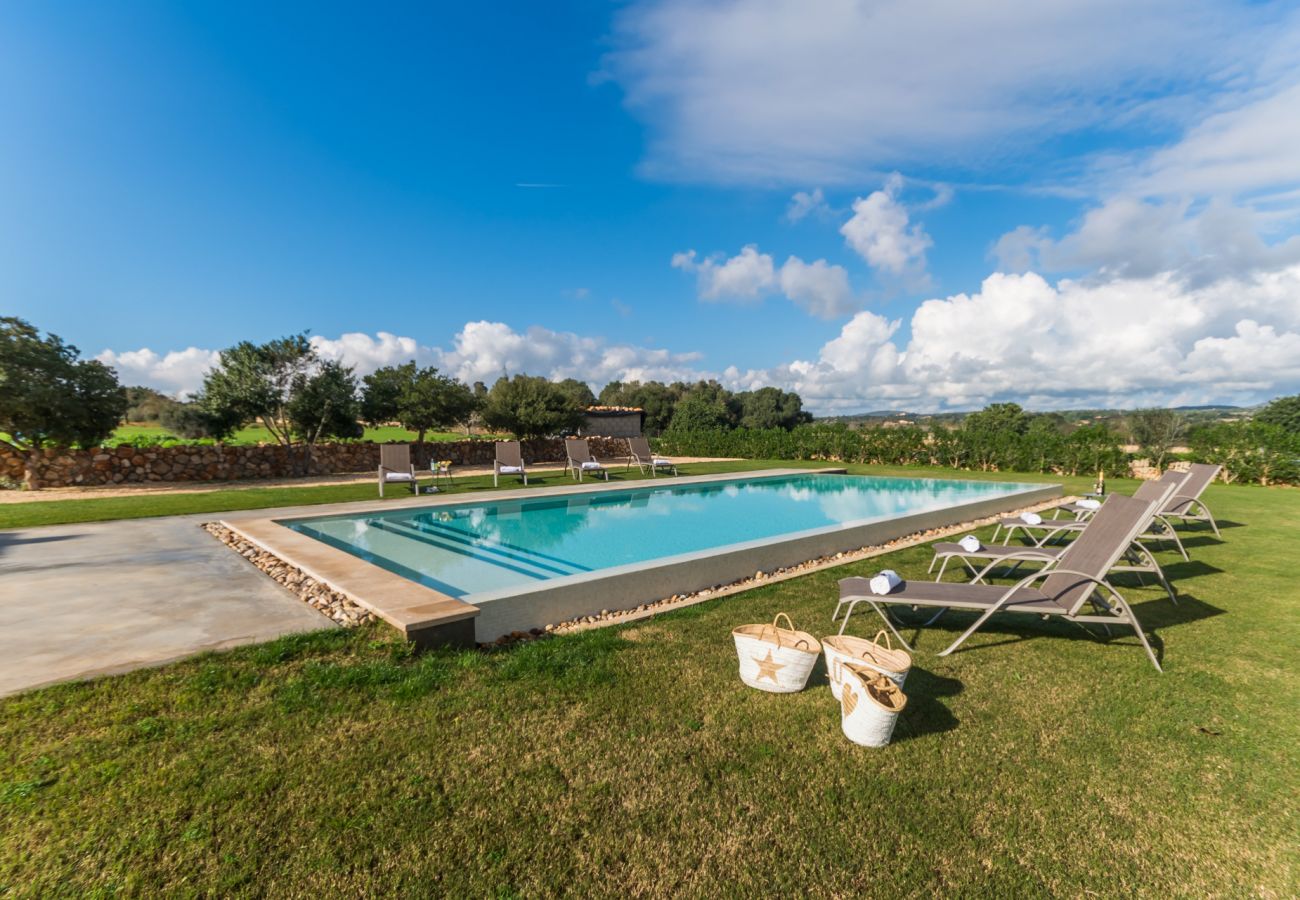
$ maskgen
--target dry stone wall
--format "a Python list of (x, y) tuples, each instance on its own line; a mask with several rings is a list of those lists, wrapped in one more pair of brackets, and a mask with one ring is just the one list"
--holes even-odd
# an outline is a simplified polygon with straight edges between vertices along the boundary
[[(141, 483), (223, 481), (310, 476), (375, 471), (379, 463), (379, 444), (367, 442), (320, 444), (312, 449), (274, 445), (229, 446), (182, 445), (166, 447), (129, 447), (78, 449), (45, 448), (33, 457), (35, 479), (41, 487), (94, 486)], [(490, 465), (495, 457), (494, 442), (485, 440), (410, 444), (416, 470), (428, 470), (431, 460), (450, 460), (455, 466)], [(566, 457), (562, 438), (523, 441), (523, 457), (527, 463), (562, 463)], [(29, 456), (0, 443), (0, 479), (23, 482)], [(601, 458), (624, 457), (628, 452), (625, 440), (592, 437), (588, 442), (593, 454)]]

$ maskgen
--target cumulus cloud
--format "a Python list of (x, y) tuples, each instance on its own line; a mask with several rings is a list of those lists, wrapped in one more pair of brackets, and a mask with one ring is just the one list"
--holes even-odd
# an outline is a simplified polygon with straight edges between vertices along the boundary
[[(466, 323), (452, 339), (450, 348), (422, 345), (414, 338), (381, 331), (375, 334), (346, 333), (336, 338), (312, 337), (311, 344), (323, 358), (344, 363), (364, 375), (384, 366), (397, 365), (414, 360), (423, 365), (432, 365), (468, 383), (483, 381), (490, 384), (503, 375), (524, 373), (544, 376), (557, 380), (571, 377), (587, 381), (597, 388), (611, 380), (691, 380), (711, 376), (697, 367), (701, 354), (610, 343), (603, 339), (534, 326), (521, 333), (501, 322), (478, 321)], [(121, 352), (105, 350), (96, 358), (116, 368), (123, 383), (150, 386), (181, 397), (195, 393), (201, 386), (204, 373), (219, 363), (219, 351), (190, 348), (161, 355), (147, 349)]]
[(908, 210), (897, 198), (903, 186), (903, 178), (895, 172), (886, 181), (882, 189), (854, 201), (852, 217), (842, 225), (840, 231), (848, 245), (874, 268), (895, 275), (910, 273), (918, 274), (925, 269), (925, 252), (933, 243), (920, 224), (909, 224)]
[(826, 200), (822, 189), (818, 187), (811, 192), (799, 191), (793, 195), (787, 208), (785, 216), (787, 221), (794, 223), (809, 217), (826, 218), (834, 213)]
[(866, 311), (856, 314), (813, 360), (796, 360), (768, 370), (745, 373), (747, 381), (777, 384), (797, 391), (818, 411), (897, 407), (920, 410), (965, 409), (1008, 398), (1039, 408), (1102, 405), (1135, 406), (1167, 403), (1250, 402), (1300, 390), (1300, 265), (1273, 272), (1223, 280), (1193, 289), (1171, 273), (1094, 282), (1064, 280), (1054, 285), (1035, 273), (989, 275), (979, 292), (926, 300), (915, 311), (906, 345), (894, 340), (900, 324)]
[(1227, 276), (1242, 276), (1258, 271), (1269, 271), (1300, 261), (1300, 236), (1268, 243), (1260, 236), (1266, 225), (1257, 212), (1219, 198), (1198, 204), (1189, 199), (1162, 201), (1116, 196), (1086, 211), (1077, 228), (1055, 241), (1045, 228), (1020, 227), (999, 237), (991, 252), (1004, 271), (1023, 271), (1036, 268), (1048, 271), (1091, 271), (1095, 277), (1148, 277), (1164, 272), (1173, 272), (1195, 284), (1206, 284)]
[(949, 0), (891, 0), (869, 3), (840, 0), (811, 4), (801, 0), (733, 0), (723, 5), (682, 0), (639, 0), (619, 14), (605, 73), (623, 87), (628, 108), (650, 126), (651, 144), (645, 171), (664, 178), (729, 182), (826, 184), (851, 182), (922, 159), (975, 170), (1011, 156), (1022, 157), (1057, 137), (1103, 123), (1113, 133), (1128, 126), (1130, 136), (1188, 122), (1206, 102), (1248, 82), (1242, 70), (1264, 56), (1262, 44), (1277, 28), (1278, 13), (1269, 7), (1198, 0), (1155, 0), (1137, 5), (1119, 0), (972, 4)]
[(824, 318), (835, 318), (851, 313), (861, 305), (850, 288), (847, 270), (822, 259), (807, 263), (797, 256), (790, 256), (780, 269), (776, 268), (772, 257), (751, 244), (729, 259), (717, 254), (700, 260), (695, 250), (677, 253), (672, 258), (672, 267), (697, 275), (697, 295), (704, 301), (728, 301), (755, 302), (778, 289), (785, 297), (811, 314)]
[(777, 283), (772, 256), (759, 252), (756, 245), (745, 245), (736, 256), (724, 260), (714, 257), (699, 260), (695, 250), (674, 254), (671, 261), (672, 267), (697, 274), (698, 294), (701, 299), (709, 301), (742, 300), (757, 300)]
[[(1300, 392), (1300, 263), (1196, 285), (1177, 273), (1050, 282), (1037, 273), (993, 273), (978, 291), (928, 299), (906, 321), (860, 310), (813, 356), (748, 370), (706, 366), (702, 354), (630, 345), (536, 326), (520, 332), (501, 322), (469, 321), (444, 348), (385, 332), (316, 339), (317, 350), (363, 371), (416, 358), (468, 382), (491, 382), (506, 374), (524, 373), (587, 380), (596, 388), (611, 380), (693, 380), (713, 377), (738, 390), (774, 385), (799, 392), (809, 408), (821, 414), (896, 407), (919, 411), (975, 408), (994, 401), (1014, 400), (1032, 408), (1171, 405), (1216, 402), (1254, 403), (1277, 395)], [(217, 362), (216, 351), (190, 348), (170, 353), (105, 351), (97, 358), (118, 368), (125, 383), (141, 383), (183, 395), (200, 387), (202, 373)], [(824, 261), (807, 265), (793, 256), (779, 271), (802, 283), (839, 282)]]
[(148, 348), (119, 352), (106, 349), (95, 358), (116, 370), (120, 381), (126, 385), (139, 385), (151, 387), (174, 396), (184, 397), (199, 389), (204, 374), (219, 363), (219, 352), (192, 347), (160, 354)]
[(861, 306), (850, 289), (847, 271), (841, 266), (829, 264), (822, 258), (810, 264), (795, 256), (790, 256), (779, 271), (779, 282), (781, 290), (787, 298), (811, 314), (826, 319), (837, 318), (852, 312)]

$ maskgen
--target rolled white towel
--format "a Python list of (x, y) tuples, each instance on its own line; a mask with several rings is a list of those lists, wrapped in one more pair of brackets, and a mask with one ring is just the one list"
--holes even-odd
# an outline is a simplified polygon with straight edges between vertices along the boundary
[(585, 470), (598, 470), (604, 468), (599, 462), (589, 461), (581, 463), (581, 467)]
[(507, 465), (501, 465), (497, 468), (499, 472), (505, 474), (518, 474), (524, 471), (522, 467)]
[(963, 537), (959, 542), (960, 546), (968, 552), (974, 553), (982, 549), (982, 545), (978, 538), (973, 533)]
[(1034, 525), (1039, 525), (1044, 521), (1039, 514), (1032, 512), (1026, 512), (1021, 514), (1020, 518), (1025, 524)]
[(1093, 498), (1082, 498), (1076, 502), (1076, 506), (1084, 509), (1093, 510), (1100, 509), (1102, 503), (1098, 500)]
[(894, 570), (883, 570), (869, 581), (869, 587), (873, 594), (882, 595), (888, 594), (904, 582)]

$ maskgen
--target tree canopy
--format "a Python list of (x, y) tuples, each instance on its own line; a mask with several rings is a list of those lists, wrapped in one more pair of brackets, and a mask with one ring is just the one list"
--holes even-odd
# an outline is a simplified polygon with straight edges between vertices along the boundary
[(1292, 434), (1300, 434), (1300, 394), (1291, 396), (1277, 398), (1266, 405), (1254, 416), (1254, 421), (1270, 425), (1275, 425)]
[(82, 360), (77, 347), (65, 343), (56, 335), (46, 334), (43, 338), (35, 328), (20, 318), (0, 317), (0, 439), (23, 451), (53, 444), (91, 446), (99, 444), (113, 433), (127, 408), (127, 396), (112, 369), (95, 360)]
[(432, 367), (422, 368), (411, 362), (403, 365), (382, 368), (364, 377), (360, 409), (362, 419), (374, 425), (397, 420), (407, 430), (416, 432), (418, 441), (423, 442), (428, 431), (449, 427), (469, 421), (479, 405), (479, 400), (472, 388)]
[(488, 427), (510, 432), (524, 439), (572, 433), (578, 429), (584, 420), (584, 405), (578, 403), (575, 397), (544, 377), (518, 375), (499, 379), (487, 393), (482, 412), (482, 419)]

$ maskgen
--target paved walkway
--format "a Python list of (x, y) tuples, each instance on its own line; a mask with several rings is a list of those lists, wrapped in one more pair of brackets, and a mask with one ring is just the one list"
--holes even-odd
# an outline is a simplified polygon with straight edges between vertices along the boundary
[(201, 652), (268, 640), (284, 634), (337, 626), (270, 580), (199, 527), (208, 515), (0, 531), (0, 696), (50, 683), (156, 665)]

